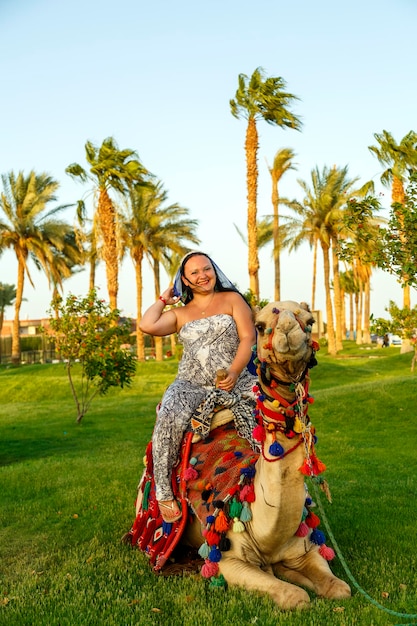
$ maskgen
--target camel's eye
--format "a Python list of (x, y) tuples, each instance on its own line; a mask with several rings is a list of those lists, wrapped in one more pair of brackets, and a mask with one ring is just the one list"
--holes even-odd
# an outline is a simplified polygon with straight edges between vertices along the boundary
[(259, 322), (255, 324), (255, 327), (259, 334), (263, 335), (265, 331), (265, 323), (261, 322)]
[(313, 326), (316, 320), (312, 317), (307, 321), (307, 323), (309, 326)]

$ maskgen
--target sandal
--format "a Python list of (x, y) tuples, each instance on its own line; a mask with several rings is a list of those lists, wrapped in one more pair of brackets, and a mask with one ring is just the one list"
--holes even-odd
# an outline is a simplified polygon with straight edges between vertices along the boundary
[(172, 523), (178, 520), (182, 517), (182, 512), (179, 508), (178, 504), (176, 500), (165, 502), (158, 501), (159, 509), (163, 520), (167, 523)]

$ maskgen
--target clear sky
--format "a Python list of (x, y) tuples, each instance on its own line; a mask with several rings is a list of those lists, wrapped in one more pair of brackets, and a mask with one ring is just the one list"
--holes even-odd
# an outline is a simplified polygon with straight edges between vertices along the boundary
[[(373, 178), (387, 208), (390, 204), (390, 191), (379, 186), (380, 165), (367, 148), (376, 142), (373, 135), (387, 129), (398, 142), (410, 129), (417, 130), (416, 115), (417, 86), (415, 81), (417, 4), (414, 0), (353, 0), (349, 2), (260, 0), (213, 0), (204, 4), (193, 0), (118, 0), (0, 0), (1, 139), (0, 173), (24, 171), (48, 172), (60, 182), (59, 204), (76, 202), (88, 188), (71, 180), (64, 170), (72, 161), (85, 165), (84, 143), (89, 140), (98, 145), (108, 136), (114, 137), (120, 148), (134, 148), (145, 166), (163, 182), (171, 203), (177, 202), (189, 209), (191, 218), (199, 220), (200, 248), (208, 252), (243, 292), (248, 288), (247, 250), (234, 225), (246, 233), (246, 193), (244, 147), (246, 123), (231, 116), (229, 100), (235, 96), (240, 72), (250, 76), (256, 67), (262, 67), (268, 76), (281, 76), (287, 82), (287, 90), (300, 98), (292, 110), (303, 120), (303, 132), (282, 129), (260, 122), (258, 217), (271, 213), (269, 165), (280, 148), (291, 147), (296, 153), (297, 171), (290, 172), (281, 180), (280, 195), (303, 200), (298, 178), (310, 182), (312, 168), (349, 165), (349, 175), (363, 182)], [(282, 298), (311, 301), (312, 253), (307, 246), (282, 258)], [(35, 291), (26, 280), (21, 318), (45, 317), (51, 298), (45, 278), (32, 266)], [(395, 279), (377, 271), (372, 280), (372, 313), (382, 317), (391, 298), (402, 306), (402, 292)], [(134, 275), (129, 258), (125, 260), (120, 277), (119, 306), (126, 315), (136, 317)], [(260, 287), (263, 298), (274, 299), (271, 248), (261, 252)], [(0, 256), (0, 282), (17, 284), (16, 263), (11, 252)], [(89, 287), (86, 271), (66, 282), (65, 293), (84, 294)], [(145, 307), (154, 300), (150, 270), (145, 264)], [(323, 278), (320, 272), (316, 306), (324, 310)], [(103, 269), (99, 273), (100, 295), (107, 297)], [(12, 308), (6, 310), (6, 318), (14, 317)], [(412, 290), (412, 306), (417, 300)]]

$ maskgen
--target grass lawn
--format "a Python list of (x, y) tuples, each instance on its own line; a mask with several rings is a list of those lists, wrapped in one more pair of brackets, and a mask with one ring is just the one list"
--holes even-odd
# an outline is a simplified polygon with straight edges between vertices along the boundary
[[(333, 505), (322, 499), (325, 515), (341, 553), (333, 562), (332, 569), (353, 586), (353, 598), (342, 603), (313, 597), (310, 610), (300, 613), (280, 612), (268, 598), (234, 589), (210, 591), (200, 575), (167, 578), (152, 574), (145, 556), (119, 542), (133, 521), (135, 492), (142, 469), (142, 458), (152, 430), (156, 404), (176, 373), (177, 361), (139, 363), (137, 375), (131, 389), (113, 390), (104, 398), (96, 398), (82, 423), (78, 424), (63, 365), (34, 365), (0, 370), (0, 625), (73, 626), (117, 625), (214, 626), (263, 625), (330, 626), (409, 624), (417, 622), (417, 592), (417, 533), (415, 505), (417, 495), (416, 408), (417, 375), (410, 372), (411, 355), (401, 355), (399, 348), (363, 349), (348, 344), (340, 357), (330, 358), (323, 348), (318, 354), (319, 365), (311, 371), (311, 392), (315, 399), (310, 415), (318, 434), (317, 454), (327, 466), (326, 476), (332, 492)], [(390, 612), (373, 604), (372, 598)]]

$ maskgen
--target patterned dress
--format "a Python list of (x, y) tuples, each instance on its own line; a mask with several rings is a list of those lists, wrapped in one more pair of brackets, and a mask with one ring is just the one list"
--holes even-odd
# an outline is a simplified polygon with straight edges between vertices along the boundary
[(198, 416), (201, 423), (200, 433), (206, 436), (208, 425), (215, 406), (229, 406), (233, 413), (239, 434), (251, 441), (251, 433), (256, 424), (253, 414), (256, 399), (252, 388), (257, 379), (245, 368), (241, 373), (231, 393), (214, 388), (217, 370), (229, 367), (235, 357), (239, 344), (238, 332), (233, 317), (227, 314), (218, 314), (209, 317), (188, 322), (181, 328), (178, 337), (183, 346), (183, 354), (175, 381), (167, 388), (160, 405), (152, 438), (154, 473), (156, 488), (156, 498), (163, 501), (172, 500), (171, 473), (176, 461), (184, 433), (190, 429), (193, 416)]

